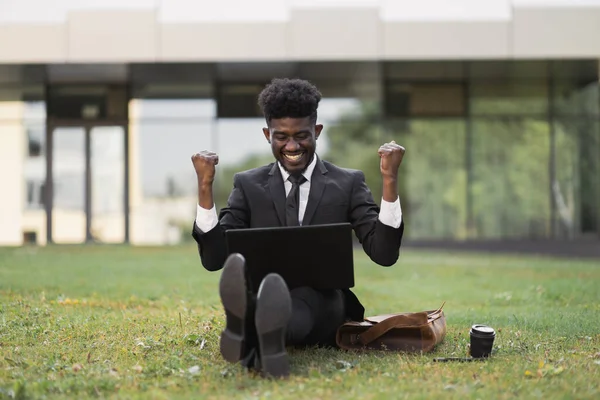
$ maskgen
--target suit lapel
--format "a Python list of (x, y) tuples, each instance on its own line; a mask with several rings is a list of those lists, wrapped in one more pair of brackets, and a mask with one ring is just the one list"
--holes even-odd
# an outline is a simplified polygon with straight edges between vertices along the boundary
[(274, 163), (269, 173), (268, 185), (271, 196), (273, 202), (279, 218), (281, 226), (285, 226), (285, 190), (282, 176), (277, 163)]
[(302, 225), (308, 225), (310, 224), (316, 210), (325, 190), (328, 177), (327, 179), (326, 173), (328, 172), (325, 166), (319, 158), (311, 179), (309, 196), (303, 220)]

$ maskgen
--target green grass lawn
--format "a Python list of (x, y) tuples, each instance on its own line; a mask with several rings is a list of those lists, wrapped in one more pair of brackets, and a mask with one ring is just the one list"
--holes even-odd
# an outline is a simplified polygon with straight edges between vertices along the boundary
[[(223, 361), (217, 349), (223, 314), (217, 292), (219, 274), (203, 270), (194, 247), (165, 248), (77, 247), (0, 249), (0, 398), (218, 398), (282, 398), (307, 399), (352, 398), (514, 398), (600, 398), (600, 262), (565, 260), (532, 257), (405, 251), (394, 268), (374, 266), (362, 253), (357, 253), (357, 294), (367, 308), (367, 314), (436, 309), (444, 300), (448, 331), (444, 342), (433, 353), (412, 355), (396, 353), (358, 353), (327, 349), (294, 350), (290, 353), (293, 376), (285, 381), (265, 380)], [(483, 363), (433, 363), (434, 357), (467, 355), (469, 327), (476, 323), (489, 324), (498, 331), (492, 358)]]

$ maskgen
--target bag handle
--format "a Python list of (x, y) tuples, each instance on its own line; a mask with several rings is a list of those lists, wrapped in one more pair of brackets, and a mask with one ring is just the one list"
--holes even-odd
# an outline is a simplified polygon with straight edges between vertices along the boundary
[(398, 314), (390, 317), (380, 322), (375, 324), (364, 332), (358, 335), (357, 339), (364, 345), (367, 345), (392, 329), (421, 326), (427, 324), (430, 316), (434, 316), (442, 311), (445, 304), (445, 301), (439, 309), (431, 313), (423, 312), (408, 314)]

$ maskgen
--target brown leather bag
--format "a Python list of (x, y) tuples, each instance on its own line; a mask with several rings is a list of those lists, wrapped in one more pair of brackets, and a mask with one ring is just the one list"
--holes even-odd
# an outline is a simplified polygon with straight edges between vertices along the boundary
[(337, 344), (340, 348), (350, 350), (356, 349), (381, 350), (412, 352), (430, 352), (444, 339), (446, 332), (446, 322), (443, 310), (444, 303), (439, 309), (432, 311), (380, 315), (366, 318), (362, 322), (348, 321), (338, 328), (336, 339)]

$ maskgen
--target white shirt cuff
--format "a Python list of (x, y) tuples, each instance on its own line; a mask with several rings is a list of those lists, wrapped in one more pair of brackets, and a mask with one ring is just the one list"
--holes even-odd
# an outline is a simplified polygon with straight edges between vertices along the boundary
[(205, 233), (213, 229), (218, 223), (218, 218), (215, 206), (208, 210), (197, 205), (197, 210), (196, 219), (195, 223), (199, 230)]
[(385, 225), (392, 227), (396, 229), (400, 227), (402, 220), (402, 212), (399, 197), (398, 197), (395, 202), (387, 202), (382, 197), (379, 218), (380, 221)]

